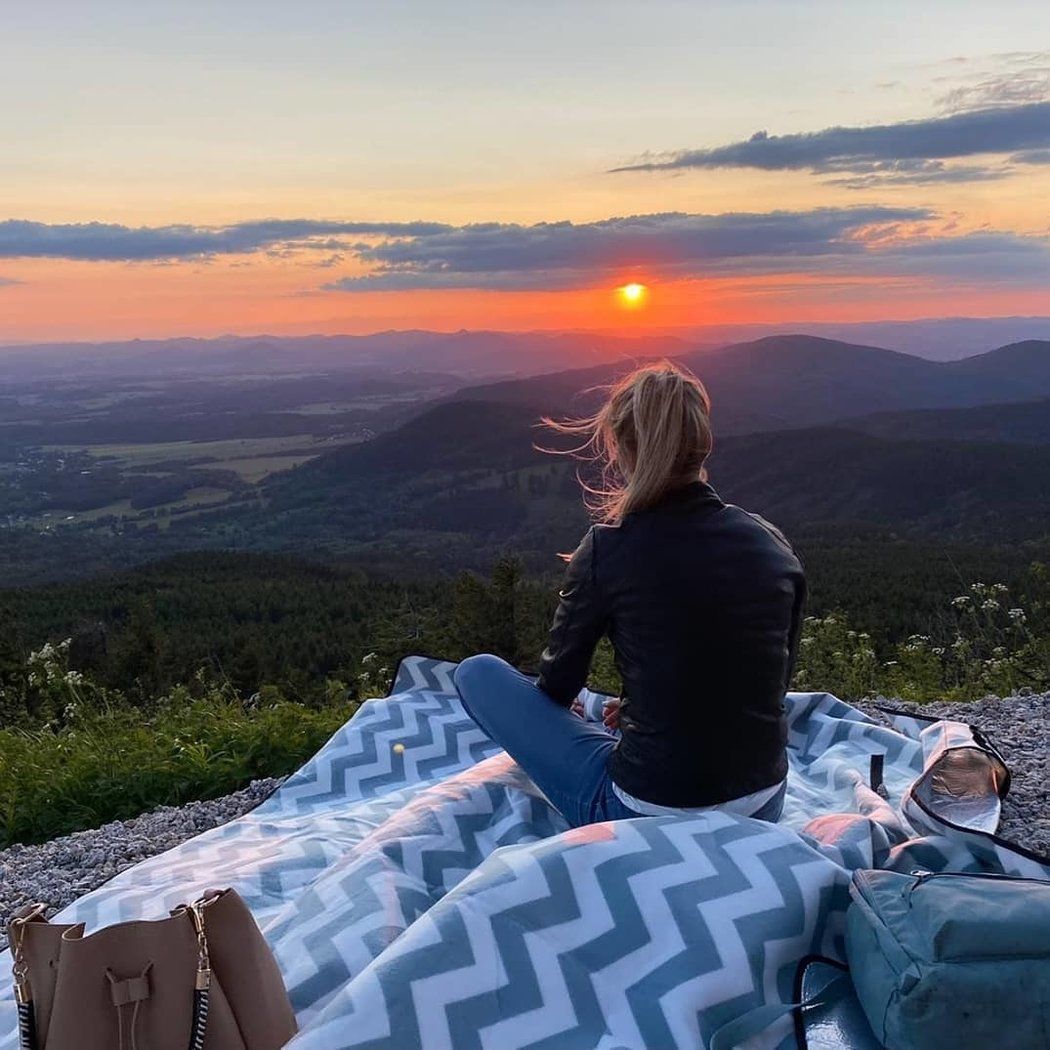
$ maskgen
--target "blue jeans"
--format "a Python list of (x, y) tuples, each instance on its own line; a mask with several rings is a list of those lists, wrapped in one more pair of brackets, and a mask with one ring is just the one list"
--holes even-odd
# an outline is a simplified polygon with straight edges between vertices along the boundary
[[(614, 792), (607, 762), (616, 746), (616, 738), (607, 733), (599, 722), (587, 722), (553, 700), (525, 675), (500, 658), (487, 654), (470, 657), (459, 664), (453, 678), (465, 709), (488, 736), (505, 749), (569, 823), (575, 827), (602, 821), (635, 818), (640, 815), (625, 805)], [(784, 803), (782, 791), (753, 816), (775, 822)]]

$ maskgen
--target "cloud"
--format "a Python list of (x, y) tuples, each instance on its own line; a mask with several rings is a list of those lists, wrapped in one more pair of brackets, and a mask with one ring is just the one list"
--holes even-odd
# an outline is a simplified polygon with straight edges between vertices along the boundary
[(885, 181), (928, 183), (999, 177), (1004, 171), (976, 166), (961, 169), (944, 165), (943, 161), (989, 154), (1007, 155), (1050, 148), (1050, 100), (1009, 105), (993, 106), (920, 120), (863, 127), (832, 127), (813, 132), (776, 135), (761, 130), (745, 140), (709, 149), (684, 150), (650, 157), (616, 167), (611, 172), (688, 170), (743, 167), (765, 170), (796, 170), (824, 174), (865, 176), (867, 185), (880, 176), (878, 165), (888, 165)]
[(0, 222), (0, 257), (56, 258), (99, 261), (144, 261), (250, 253), (265, 250), (285, 251), (289, 249), (333, 251), (347, 246), (340, 237), (419, 237), (450, 229), (442, 223), (415, 222), (401, 223), (341, 222), (295, 219), (287, 220), (273, 219), (222, 226), (173, 225), (152, 227), (137, 227), (95, 222), (72, 224), (54, 224), (11, 219)]
[(613, 218), (589, 223), (475, 224), (421, 237), (393, 239), (355, 247), (358, 260), (371, 269), (365, 275), (340, 279), (325, 287), (346, 291), (384, 290), (418, 288), (482, 288), (495, 289), (562, 288), (586, 285), (606, 274), (652, 271), (671, 276), (739, 266), (746, 259), (767, 260), (774, 254), (786, 261), (860, 250), (849, 238), (869, 225), (921, 220), (932, 216), (926, 209), (874, 207), (826, 208), (804, 212), (732, 213), (717, 215), (670, 213)]
[(1011, 162), (1021, 164), (1030, 164), (1037, 165), (1050, 164), (1050, 149), (1038, 150), (1027, 151), (1013, 155), (1010, 159)]
[(19, 284), (23, 282), (21, 282), (15, 279), (0, 276), (0, 287), (10, 286)]
[(995, 68), (970, 75), (966, 81), (940, 96), (936, 104), (948, 113), (1001, 106), (1012, 106), (1050, 101), (1050, 51), (1006, 53), (994, 56)]
[(323, 286), (325, 290), (356, 292), (422, 289), (551, 290), (590, 286), (636, 274), (667, 280), (725, 276), (752, 276), (802, 272), (829, 276), (891, 274), (983, 276), (988, 280), (1038, 284), (1050, 281), (1050, 238), (995, 231), (959, 233), (929, 209), (875, 207), (827, 208), (801, 212), (737, 213), (714, 215), (672, 213), (615, 218), (592, 223), (488, 224), (461, 227), (438, 234), (358, 246), (356, 260), (369, 269), (364, 275), (342, 277)]
[[(1007, 177), (1014, 172), (1009, 163), (997, 166), (958, 165), (948, 166), (941, 161), (919, 160), (915, 161), (890, 161), (867, 164), (858, 164), (849, 174), (827, 179), (827, 185), (840, 185), (850, 189), (861, 189), (897, 185), (916, 185), (999, 180)], [(1026, 154), (1017, 154), (1009, 159), (1016, 162)]]
[(1050, 284), (1050, 236), (1028, 236), (1002, 231), (976, 231), (954, 236), (914, 236), (872, 245), (872, 251), (855, 261), (857, 272), (892, 274), (898, 276), (941, 277), (975, 281), (985, 285), (1004, 284), (1019, 284), (1038, 287)]

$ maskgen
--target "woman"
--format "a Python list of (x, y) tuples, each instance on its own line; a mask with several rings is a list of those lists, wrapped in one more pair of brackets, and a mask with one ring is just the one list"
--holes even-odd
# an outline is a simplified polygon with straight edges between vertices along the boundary
[[(459, 665), (454, 679), (466, 710), (517, 762), (572, 825), (649, 815), (692, 813), (714, 807), (775, 822), (782, 809), (787, 770), (784, 695), (793, 670), (805, 591), (803, 568), (782, 533), (759, 517), (722, 501), (706, 481), (705, 462), (712, 448), (709, 396), (696, 376), (670, 363), (644, 366), (614, 385), (605, 404), (590, 418), (551, 425), (560, 432), (585, 437), (584, 446), (603, 464), (605, 481), (599, 490), (586, 487), (598, 519), (571, 558), (538, 679), (529, 678), (491, 654), (472, 657)], [(605, 726), (581, 718), (579, 698), (597, 642), (608, 635), (623, 684), (622, 698), (605, 706)]]

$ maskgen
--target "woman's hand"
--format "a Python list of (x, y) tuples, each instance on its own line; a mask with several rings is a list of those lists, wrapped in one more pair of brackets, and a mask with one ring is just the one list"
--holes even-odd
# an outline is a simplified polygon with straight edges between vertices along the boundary
[(603, 706), (603, 722), (605, 727), (610, 730), (618, 730), (620, 723), (620, 715), (621, 699), (610, 699), (605, 702)]
[(586, 712), (583, 703), (578, 697), (572, 703), (570, 707), (571, 712), (582, 719), (586, 719)]

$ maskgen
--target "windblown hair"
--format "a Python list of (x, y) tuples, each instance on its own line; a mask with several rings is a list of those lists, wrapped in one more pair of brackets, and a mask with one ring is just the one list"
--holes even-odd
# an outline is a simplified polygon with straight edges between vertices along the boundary
[(674, 488), (706, 477), (704, 464), (713, 447), (709, 395), (700, 380), (688, 370), (669, 361), (642, 366), (609, 387), (606, 401), (592, 416), (557, 421), (546, 417), (541, 422), (558, 433), (583, 438), (582, 444), (561, 454), (572, 454), (599, 466), (600, 480), (597, 487), (580, 477), (585, 504), (599, 522), (618, 525), (627, 514), (649, 507)]

